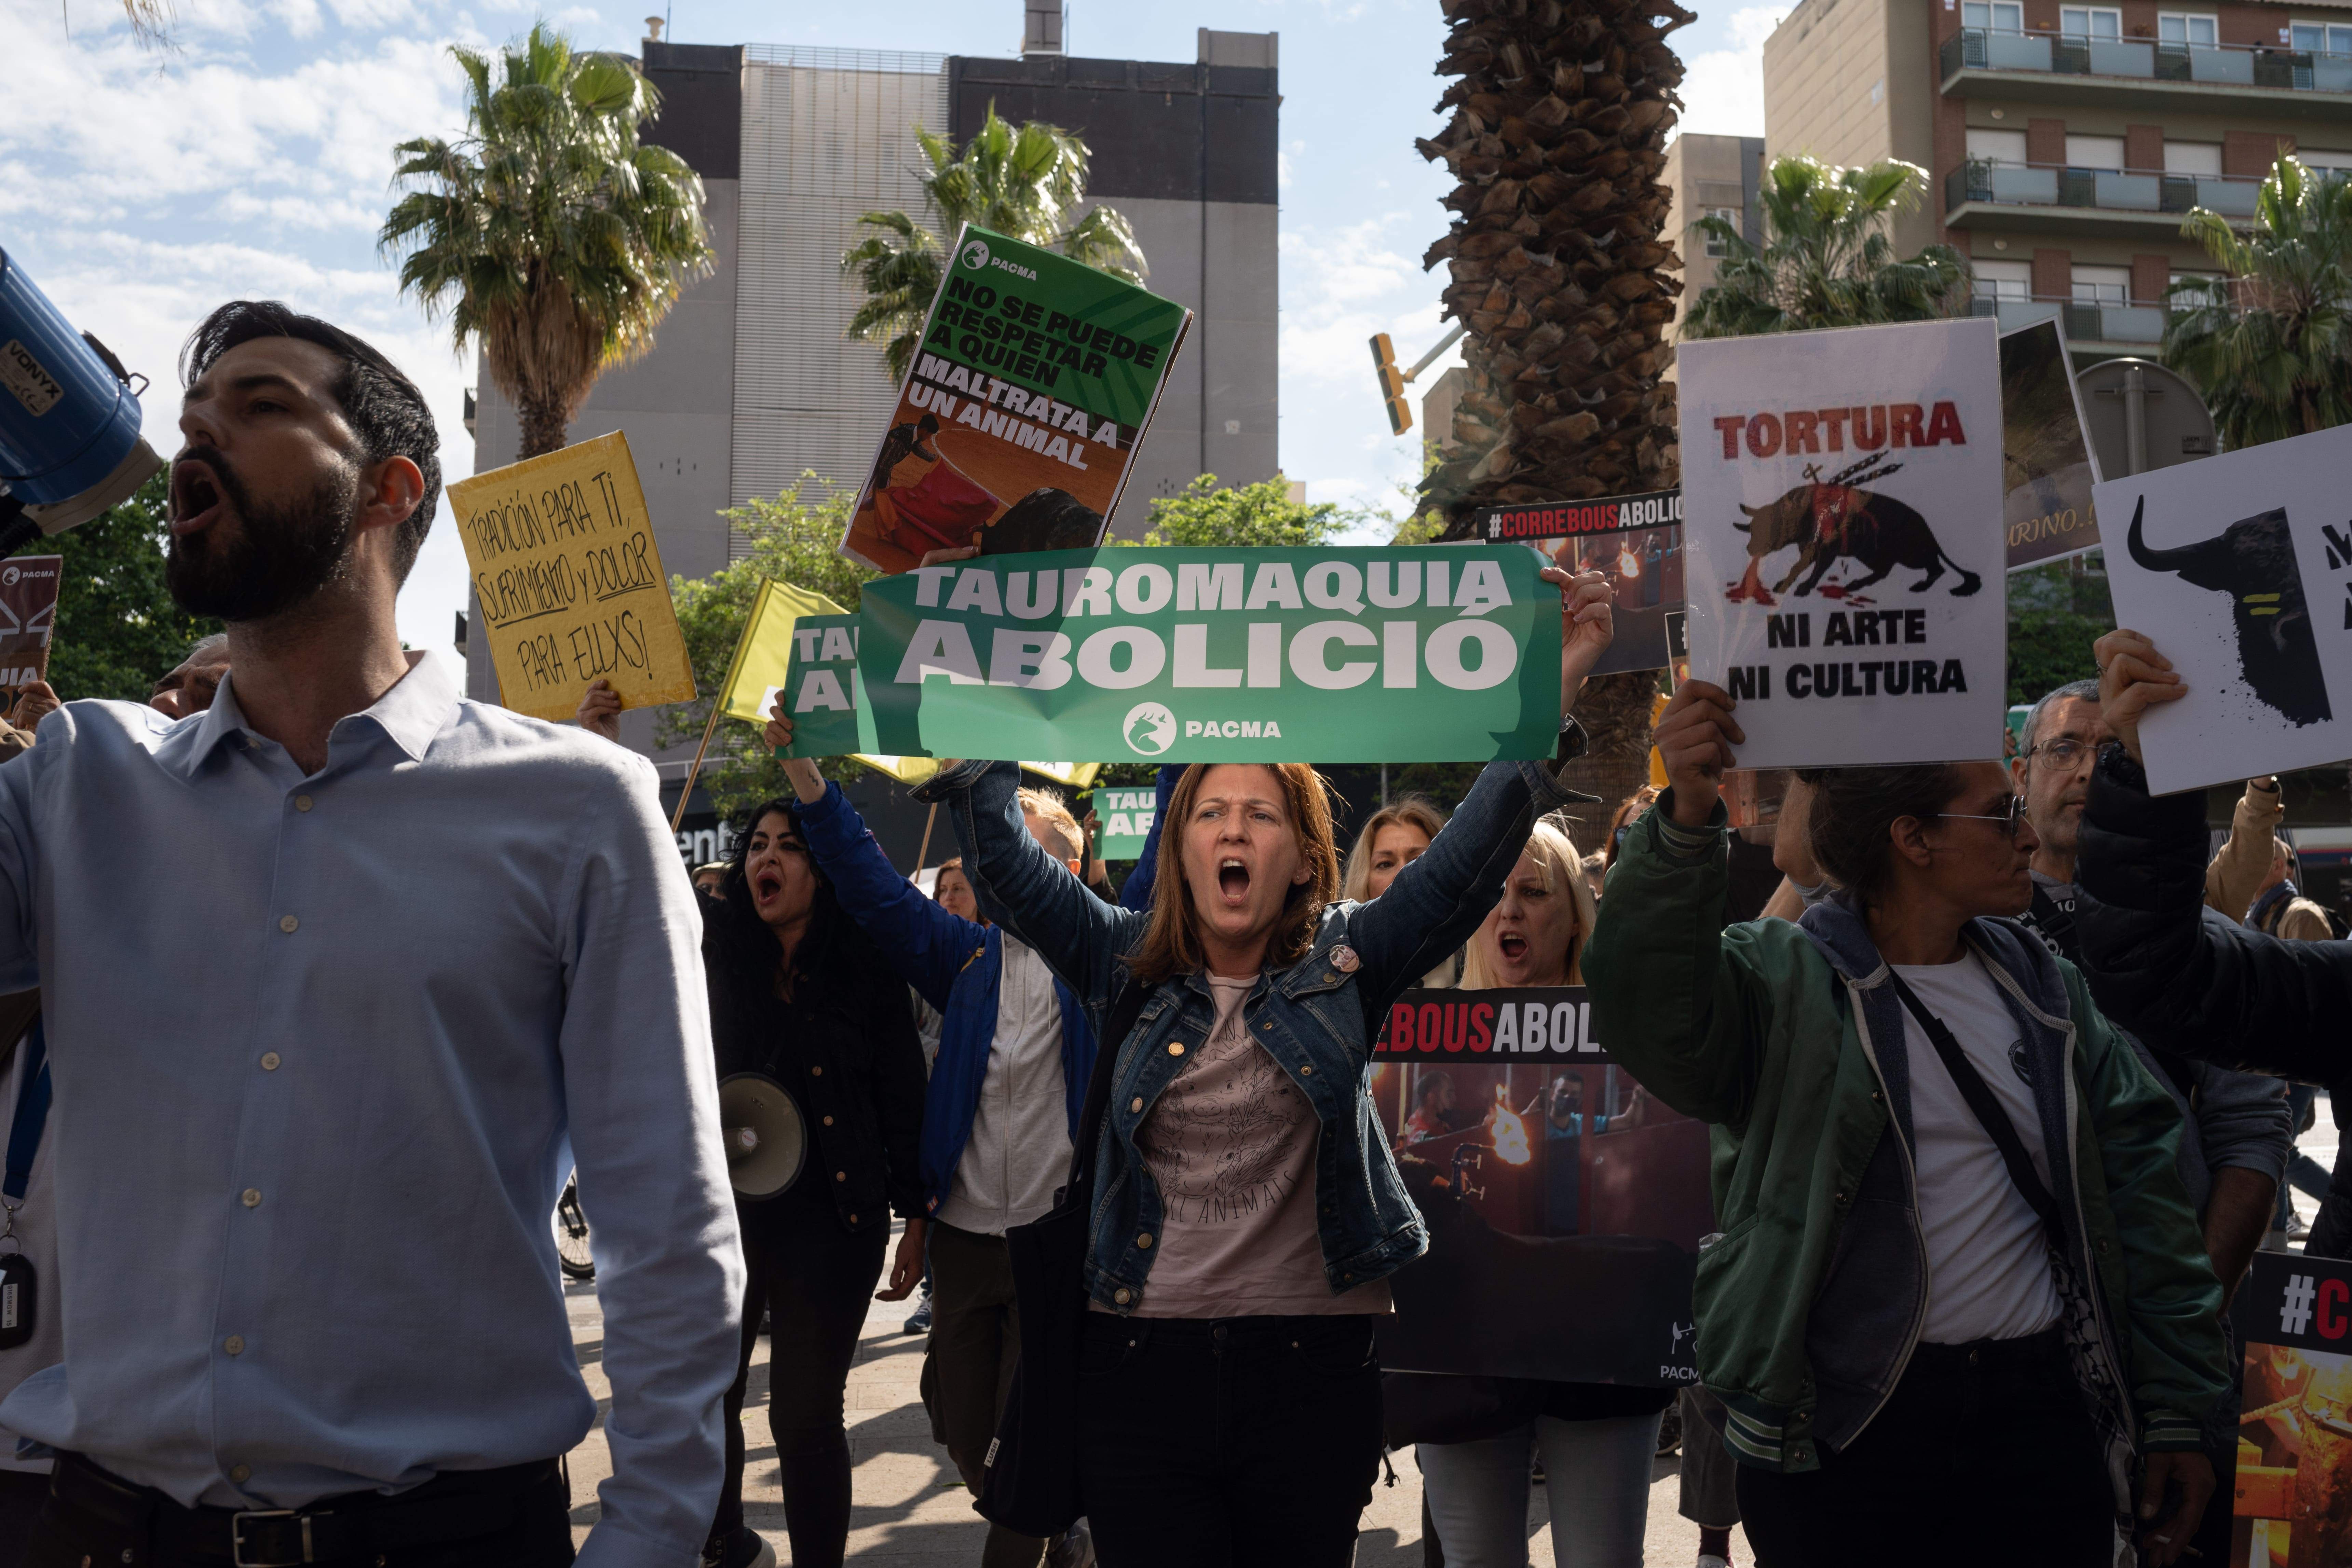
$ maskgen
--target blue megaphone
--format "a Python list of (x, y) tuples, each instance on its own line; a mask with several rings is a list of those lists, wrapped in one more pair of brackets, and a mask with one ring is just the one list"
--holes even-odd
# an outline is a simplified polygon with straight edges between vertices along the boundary
[(116, 357), (93, 337), (77, 332), (11, 257), (0, 249), (0, 558), (12, 553), (37, 537), (75, 527), (132, 495), (163, 464), (141, 436), (141, 407), (131, 379)]

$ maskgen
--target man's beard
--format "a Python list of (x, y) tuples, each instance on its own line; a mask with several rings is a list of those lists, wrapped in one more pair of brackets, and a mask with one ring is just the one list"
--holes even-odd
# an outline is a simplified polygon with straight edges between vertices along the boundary
[(191, 447), (181, 456), (203, 459), (216, 476), (223, 498), (236, 512), (240, 532), (234, 541), (223, 542), (218, 521), (199, 533), (172, 536), (166, 559), (166, 586), (183, 611), (234, 623), (263, 620), (299, 605), (339, 578), (346, 568), (359, 507), (358, 474), (345, 468), (323, 475), (306, 499), (276, 507), (259, 505), (220, 453), (211, 447)]

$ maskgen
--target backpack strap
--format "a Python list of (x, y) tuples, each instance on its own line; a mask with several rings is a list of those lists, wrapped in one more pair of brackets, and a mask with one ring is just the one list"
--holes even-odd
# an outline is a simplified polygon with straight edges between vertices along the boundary
[(2067, 1247), (2060, 1205), (2033, 1165), (2011, 1120), (1947, 1026), (1926, 1007), (1901, 976), (1889, 966), (1889, 977), (1898, 997), (1921, 1026), (1973, 1114), (1993, 1142), (2016, 1188), (2040, 1218), (2053, 1247), (2064, 1256)]

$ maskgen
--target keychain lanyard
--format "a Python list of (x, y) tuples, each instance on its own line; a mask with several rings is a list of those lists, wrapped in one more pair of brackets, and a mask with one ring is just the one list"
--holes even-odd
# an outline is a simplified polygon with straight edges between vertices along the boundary
[(31, 1171), (53, 1095), (43, 1021), (37, 1015), (25, 1037), (23, 1072), (7, 1144), (5, 1176), (0, 1178), (0, 1197), (5, 1197), (8, 1221), (0, 1229), (0, 1237), (12, 1234), (15, 1211), (25, 1200)]

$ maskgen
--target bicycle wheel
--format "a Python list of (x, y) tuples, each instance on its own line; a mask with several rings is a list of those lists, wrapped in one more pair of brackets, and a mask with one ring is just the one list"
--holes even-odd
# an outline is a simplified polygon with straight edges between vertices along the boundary
[(575, 1177), (569, 1179), (556, 1206), (552, 1221), (560, 1268), (565, 1279), (583, 1282), (593, 1280), (596, 1269), (590, 1247), (590, 1226), (578, 1201)]

